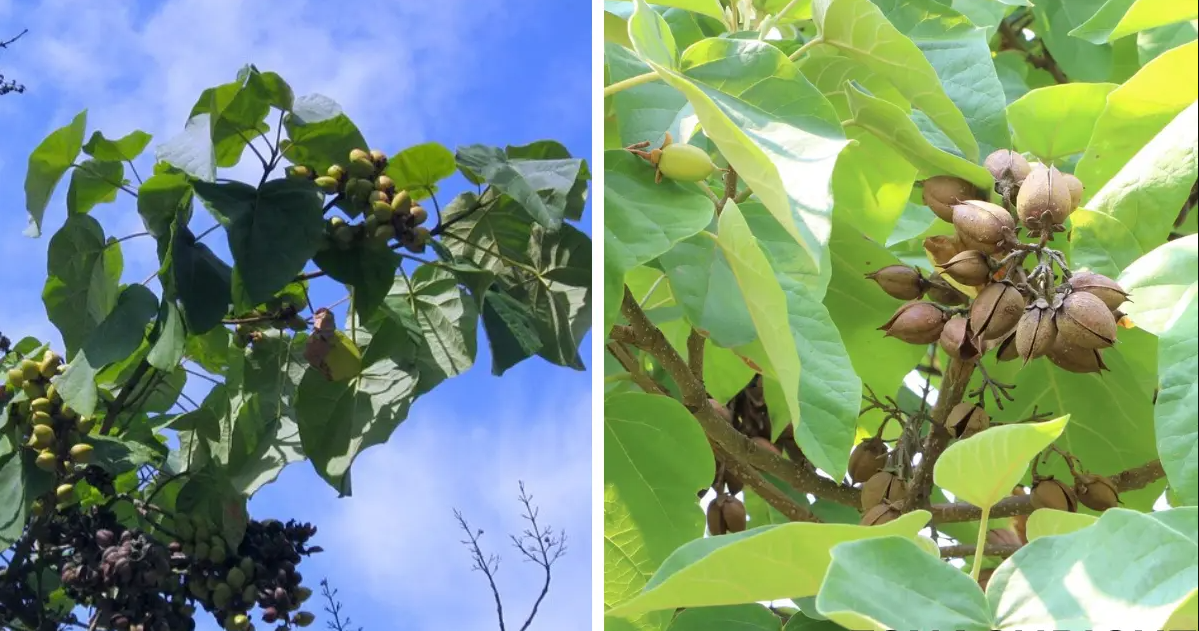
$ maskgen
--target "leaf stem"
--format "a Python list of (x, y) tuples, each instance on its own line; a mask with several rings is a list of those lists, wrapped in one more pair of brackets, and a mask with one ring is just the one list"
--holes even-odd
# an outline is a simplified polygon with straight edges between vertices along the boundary
[(813, 48), (817, 45), (823, 43), (823, 40), (819, 37), (814, 37), (814, 38), (805, 43), (798, 49), (788, 56), (788, 59), (793, 62), (797, 61), (803, 54)]
[(982, 560), (985, 555), (985, 547), (990, 506), (984, 506), (982, 511), (976, 543), (975, 553), (971, 573), (971, 578), (977, 583), (981, 570)]
[(661, 79), (657, 72), (649, 72), (644, 74), (631, 77), (609, 85), (604, 88), (604, 97), (606, 98), (627, 89), (655, 81)]

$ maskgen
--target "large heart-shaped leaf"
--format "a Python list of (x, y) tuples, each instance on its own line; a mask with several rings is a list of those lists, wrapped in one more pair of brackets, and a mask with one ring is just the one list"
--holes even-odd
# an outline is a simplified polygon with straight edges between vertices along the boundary
[(1068, 414), (1052, 421), (1006, 425), (992, 428), (950, 445), (936, 462), (934, 468), (934, 482), (959, 499), (982, 508), (988, 508), (1011, 493), (1011, 489), (1019, 483), (1033, 458), (1057, 439), (1064, 430), (1069, 419)]
[(1109, 0), (1085, 22), (1069, 32), (1070, 36), (1077, 37), (1096, 44), (1113, 41), (1134, 33), (1178, 22), (1195, 19), (1199, 14), (1199, 8), (1194, 1), (1187, 0)]
[(30, 217), (29, 225), (25, 231), (26, 236), (37, 237), (41, 235), (41, 226), (45, 210), (61, 178), (74, 162), (82, 147), (86, 124), (86, 109), (74, 117), (71, 123), (56, 130), (46, 137), (30, 155), (24, 186), (26, 201), (26, 209)]
[(1046, 164), (1051, 164), (1086, 149), (1096, 122), (1105, 108), (1107, 95), (1118, 85), (1110, 83), (1069, 83), (1034, 89), (1007, 106), (1007, 117), (1014, 131), (1015, 149), (1030, 152)]
[(107, 243), (101, 225), (89, 215), (71, 215), (50, 240), (47, 259), (47, 277), (42, 295), (48, 317), (61, 333), (68, 359), (85, 343), (93, 331), (115, 306), (118, 294), (118, 284), (123, 267), (120, 245), (113, 243)]

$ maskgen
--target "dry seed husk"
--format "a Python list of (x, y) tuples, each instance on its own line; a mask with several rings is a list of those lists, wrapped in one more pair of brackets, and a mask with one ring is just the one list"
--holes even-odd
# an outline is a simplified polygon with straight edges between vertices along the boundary
[(988, 155), (984, 162), (985, 166), (998, 183), (1006, 180), (1009, 184), (1020, 185), (1031, 172), (1031, 165), (1021, 154), (1009, 149), (999, 149)]
[(1018, 216), (1023, 224), (1031, 230), (1038, 230), (1049, 226), (1062, 224), (1073, 208), (1070, 190), (1062, 173), (1054, 167), (1033, 169), (1021, 186), (1016, 202)]
[(707, 523), (709, 534), (715, 536), (724, 534), (728, 531), (725, 526), (722, 509), (723, 499), (729, 496), (720, 495), (709, 503), (706, 512)]
[(881, 503), (867, 510), (860, 521), (860, 525), (869, 526), (875, 526), (885, 524), (898, 518), (901, 514), (898, 508), (886, 503)]
[(853, 450), (849, 458), (847, 470), (854, 482), (863, 482), (869, 479), (885, 466), (887, 455), (887, 448), (881, 439), (873, 437), (858, 444)]
[(964, 201), (978, 197), (980, 192), (974, 185), (963, 179), (951, 176), (934, 176), (924, 181), (922, 194), (923, 202), (940, 218), (948, 222), (953, 223), (953, 206)]
[(912, 344), (928, 344), (938, 340), (946, 319), (946, 313), (932, 302), (910, 302), (901, 306), (885, 324), (878, 328), (887, 335)]
[(1005, 231), (1015, 230), (1015, 222), (1010, 213), (1002, 207), (988, 202), (977, 200), (970, 200), (954, 206), (953, 223), (958, 237), (964, 248), (982, 251), (986, 254), (994, 254), (999, 252), (1006, 238)]
[(979, 356), (980, 352), (969, 333), (967, 320), (959, 315), (954, 315), (945, 325), (939, 339), (940, 346), (950, 357), (965, 361), (969, 361)]
[(742, 501), (729, 495), (721, 507), (721, 511), (726, 531), (732, 533), (741, 532), (746, 529), (747, 519), (747, 515), (745, 507)]
[(1015, 332), (1000, 340), (991, 342), (995, 351), (996, 359), (1001, 362), (1011, 361), (1019, 357), (1015, 343)]
[(958, 254), (944, 264), (940, 266), (944, 274), (948, 275), (956, 281), (965, 285), (973, 286), (984, 285), (990, 280), (991, 272), (988, 256), (979, 250), (967, 250)]
[(1109, 347), (1115, 342), (1117, 331), (1116, 319), (1105, 303), (1096, 295), (1085, 292), (1072, 292), (1064, 298), (1057, 315), (1058, 334), (1064, 338), (1067, 344), (1083, 348), (1100, 349)]
[(1100, 298), (1109, 309), (1115, 310), (1128, 300), (1128, 293), (1115, 281), (1103, 275), (1091, 272), (1076, 272), (1070, 277), (1068, 284), (1077, 292), (1083, 292), (1092, 294)]
[(1059, 331), (1052, 346), (1045, 356), (1055, 365), (1070, 372), (1079, 373), (1097, 373), (1108, 369), (1102, 359), (1101, 350), (1084, 348), (1067, 343)]
[(880, 471), (872, 476), (862, 485), (860, 498), (863, 511), (879, 504), (884, 500), (891, 503), (899, 502), (906, 497), (907, 489), (906, 483), (895, 474), (889, 471)]
[(1057, 327), (1055, 322), (1054, 311), (1044, 299), (1038, 299), (1025, 311), (1016, 328), (1015, 339), (1017, 354), (1024, 359), (1025, 364), (1038, 357), (1045, 355), (1052, 346), (1057, 334)]
[(946, 306), (956, 306), (963, 305), (969, 302), (969, 297), (945, 281), (938, 272), (934, 272), (927, 281), (926, 297), (930, 300), (938, 304)]
[(1118, 490), (1115, 484), (1109, 479), (1103, 476), (1082, 474), (1076, 480), (1075, 489), (1078, 501), (1088, 508), (1101, 512), (1117, 506), (1119, 502)]
[(866, 275), (866, 278), (873, 280), (889, 295), (900, 300), (914, 300), (919, 298), (923, 295), (925, 282), (920, 272), (915, 268), (903, 265), (891, 265)]
[(946, 418), (945, 426), (952, 436), (963, 439), (968, 438), (979, 432), (988, 428), (990, 423), (989, 414), (979, 406), (966, 402), (960, 402), (952, 408)]
[(1071, 210), (1079, 206), (1084, 189), (1082, 182), (1074, 174), (1063, 173), (1062, 178), (1065, 182), (1070, 193), (1071, 201)]
[(1050, 477), (1038, 481), (1033, 487), (1031, 494), (1031, 502), (1035, 509), (1049, 509), (1073, 512), (1077, 512), (1077, 498), (1073, 490), (1067, 484)]
[(954, 235), (935, 235), (926, 238), (923, 242), (924, 249), (928, 252), (932, 259), (937, 265), (941, 265), (947, 262), (964, 249), (958, 238)]
[(1006, 282), (996, 282), (988, 285), (979, 293), (971, 307), (969, 315), (970, 330), (973, 334), (986, 340), (998, 339), (1003, 337), (1015, 328), (1025, 309), (1025, 300), (1018, 290), (1011, 284)]

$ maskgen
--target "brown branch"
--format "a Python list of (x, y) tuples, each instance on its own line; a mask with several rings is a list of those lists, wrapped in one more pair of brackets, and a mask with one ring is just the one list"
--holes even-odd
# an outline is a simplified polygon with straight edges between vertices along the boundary
[[(940, 556), (943, 558), (960, 558), (974, 556), (976, 552), (976, 545), (952, 545), (940, 547)], [(1005, 558), (1009, 557), (1020, 549), (1021, 545), (1001, 544), (995, 544), (987, 543), (984, 548), (984, 556), (989, 556)]]
[[(1154, 460), (1145, 464), (1119, 473), (1110, 477), (1120, 492), (1138, 490), (1165, 476), (1160, 460)], [(965, 502), (956, 502), (931, 505), (930, 510), (933, 515), (932, 519), (934, 523), (962, 522), (979, 520), (981, 516), (981, 509)], [(1007, 497), (991, 508), (989, 518), (994, 519), (1031, 514), (1034, 509), (1029, 495)]]
[(651, 394), (668, 395), (667, 391), (644, 372), (628, 350), (622, 343), (613, 341), (608, 343), (606, 348), (630, 375), (633, 381), (644, 391)]
[(1047, 49), (1044, 49), (1042, 54), (1035, 53), (1030, 50), (1022, 34), (1007, 20), (1002, 20), (998, 26), (998, 33), (1001, 39), (1001, 50), (1014, 50), (1025, 55), (1030, 64), (1037, 68), (1047, 71), (1052, 75), (1056, 83), (1062, 84), (1070, 82), (1068, 78), (1060, 68)]
[(687, 341), (688, 363), (692, 373), (701, 382), (704, 378), (704, 351), (705, 339), (696, 329), (692, 328)]
[(799, 521), (817, 523), (822, 522), (811, 511), (797, 503), (782, 490), (767, 480), (753, 467), (735, 458), (717, 444), (712, 442), (714, 453), (725, 468), (726, 474), (731, 474), (735, 476), (771, 506), (792, 521)]
[(467, 539), (462, 541), (470, 551), (473, 564), (471, 569), (480, 571), (486, 576), (494, 599), (500, 631), (505, 631), (505, 626), (502, 600), (494, 577), (498, 569), (499, 559), (497, 555), (484, 556), (479, 542), (484, 530), (472, 530), (466, 521), (461, 512), (455, 509), (454, 516), (460, 527), (467, 535)]
[(921, 453), (921, 462), (915, 469), (907, 498), (903, 503), (904, 512), (920, 509), (927, 509), (930, 505), (933, 482), (933, 469), (937, 460), (947, 447), (951, 437), (944, 426), (950, 410), (962, 400), (966, 392), (975, 363), (952, 359), (946, 369), (931, 416), (933, 421), (925, 440)]
[(768, 473), (802, 493), (810, 493), (827, 500), (855, 507), (860, 505), (859, 491), (851, 486), (841, 484), (802, 467), (783, 456), (753, 442), (750, 438), (739, 432), (713, 409), (703, 382), (695, 378), (690, 368), (657, 327), (652, 323), (626, 288), (621, 310), (630, 325), (616, 325), (610, 334), (612, 339), (631, 344), (653, 356), (678, 385), (684, 405), (699, 422), (709, 439), (727, 453), (728, 459), (740, 461), (763, 473)]

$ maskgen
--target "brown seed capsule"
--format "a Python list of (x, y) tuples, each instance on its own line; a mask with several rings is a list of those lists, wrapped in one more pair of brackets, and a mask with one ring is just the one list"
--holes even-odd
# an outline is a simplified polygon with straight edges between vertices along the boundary
[(953, 437), (963, 439), (968, 438), (988, 428), (990, 424), (989, 414), (979, 406), (966, 402), (960, 402), (952, 408), (946, 418), (945, 427)]
[(970, 298), (944, 280), (939, 272), (934, 272), (927, 281), (928, 286), (926, 290), (926, 294), (928, 299), (941, 305), (948, 306), (958, 306), (968, 303)]
[(1084, 292), (1072, 292), (1063, 299), (1057, 317), (1058, 334), (1064, 338), (1067, 344), (1083, 348), (1100, 349), (1109, 347), (1115, 342), (1117, 331), (1116, 320), (1111, 311), (1099, 297), (1093, 294)]
[(1046, 508), (1055, 510), (1077, 512), (1077, 498), (1073, 490), (1067, 485), (1053, 478), (1049, 477), (1038, 481), (1034, 484), (1031, 494), (1031, 502), (1035, 509), (1042, 509)]
[(1076, 479), (1075, 491), (1079, 502), (1090, 509), (1102, 512), (1119, 504), (1118, 490), (1115, 484), (1109, 479), (1103, 476), (1085, 474), (1081, 474)]
[(981, 251), (975, 250), (967, 250), (958, 254), (941, 266), (944, 273), (960, 283), (970, 286), (985, 285), (990, 279), (991, 273), (989, 257)]
[(924, 181), (922, 194), (924, 203), (939, 217), (948, 222), (953, 222), (953, 206), (967, 200), (974, 199), (980, 196), (978, 189), (972, 184), (963, 179), (951, 176), (934, 176)]
[(721, 507), (721, 511), (726, 531), (732, 533), (741, 532), (746, 529), (747, 519), (747, 515), (745, 507), (742, 501), (729, 495)]
[(999, 149), (988, 155), (983, 164), (997, 181), (1017, 185), (1021, 184), (1030, 173), (1031, 167), (1029, 163), (1021, 154), (1009, 149)]
[(1031, 230), (1037, 230), (1064, 223), (1073, 207), (1069, 188), (1060, 171), (1051, 166), (1047, 169), (1039, 168), (1033, 169), (1021, 186), (1016, 202), (1018, 216), (1023, 224)]
[(721, 509), (725, 495), (721, 495), (710, 502), (706, 510), (706, 515), (708, 530), (709, 534), (714, 536), (726, 534), (727, 530), (725, 526)]
[(980, 355), (980, 351), (969, 334), (967, 320), (959, 315), (954, 315), (945, 325), (939, 339), (940, 346), (952, 358), (965, 361), (972, 360)]
[(1071, 210), (1079, 206), (1084, 189), (1082, 182), (1074, 174), (1063, 173), (1062, 178), (1065, 182), (1070, 193), (1071, 201)]
[(1039, 298), (1027, 308), (1016, 327), (1015, 340), (1017, 352), (1026, 364), (1033, 359), (1045, 355), (1052, 346), (1057, 334), (1057, 327), (1055, 322), (1054, 311), (1044, 299)]
[(1129, 294), (1115, 281), (1103, 275), (1091, 272), (1076, 272), (1070, 277), (1068, 284), (1077, 292), (1084, 292), (1092, 294), (1100, 298), (1109, 309), (1115, 310), (1128, 300)]
[(923, 295), (926, 282), (919, 271), (915, 268), (903, 265), (891, 265), (869, 274), (864, 277), (876, 281), (879, 285), (888, 295), (901, 300), (913, 300), (918, 299)]
[(901, 514), (897, 508), (886, 503), (881, 503), (867, 510), (860, 521), (860, 525), (869, 526), (875, 526), (885, 524), (898, 518)]
[(858, 444), (852, 451), (848, 461), (848, 471), (854, 482), (864, 482), (880, 471), (886, 463), (887, 453), (887, 448), (880, 438), (870, 438)]
[(1060, 331), (1046, 356), (1053, 364), (1067, 371), (1077, 373), (1097, 373), (1108, 369), (1102, 359), (1101, 350), (1084, 348), (1067, 343)]
[(986, 254), (995, 254), (1001, 250), (1001, 245), (1006, 241), (1006, 233), (1015, 229), (1015, 222), (1010, 213), (1002, 207), (985, 201), (971, 200), (954, 206), (953, 223), (958, 237), (965, 248), (979, 250)]
[(937, 341), (940, 335), (946, 319), (945, 312), (932, 302), (916, 302), (904, 303), (879, 330), (885, 331), (886, 336), (890, 336), (912, 344), (927, 344)]
[(1019, 355), (1016, 348), (1015, 341), (1015, 334), (1013, 333), (997, 342), (991, 342), (996, 352), (996, 359), (1001, 362), (1010, 361), (1016, 359)]
[(973, 334), (986, 340), (1001, 338), (1011, 331), (1017, 324), (1025, 309), (1025, 300), (1018, 290), (1008, 282), (996, 282), (988, 285), (979, 293), (971, 307), (969, 317), (970, 329)]
[(867, 511), (885, 500), (890, 503), (899, 502), (906, 497), (907, 487), (905, 482), (891, 471), (880, 471), (872, 476), (862, 485), (860, 498), (862, 509)]
[(923, 242), (924, 249), (931, 255), (934, 262), (938, 265), (942, 265), (949, 261), (954, 256), (964, 250), (956, 236), (950, 235), (935, 235), (926, 238)]

